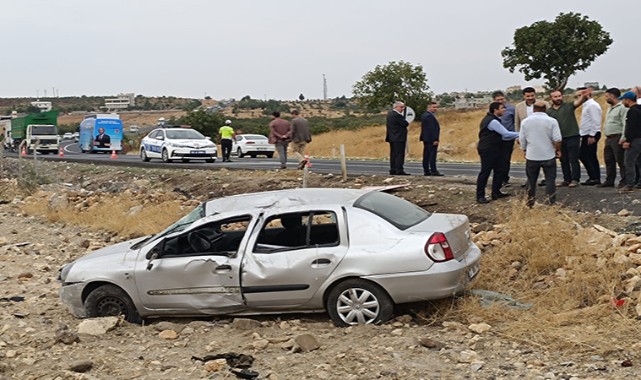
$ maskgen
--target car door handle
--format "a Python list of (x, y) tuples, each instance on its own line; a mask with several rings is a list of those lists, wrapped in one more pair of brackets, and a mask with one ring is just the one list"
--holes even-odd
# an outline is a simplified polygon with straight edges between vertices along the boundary
[(220, 265), (215, 268), (215, 273), (224, 273), (229, 272), (233, 269), (232, 268), (230, 265), (224, 264), (222, 265)]
[(331, 264), (331, 260), (325, 258), (323, 259), (317, 259), (313, 261), (312, 260), (312, 265), (327, 265)]

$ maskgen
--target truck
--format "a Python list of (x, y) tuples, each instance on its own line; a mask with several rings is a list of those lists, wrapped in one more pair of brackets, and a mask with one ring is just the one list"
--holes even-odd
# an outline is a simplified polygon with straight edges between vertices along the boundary
[(10, 124), (5, 125), (6, 130), (4, 139), (5, 147), (14, 151), (19, 149), (23, 143), (28, 153), (36, 152), (45, 154), (52, 153), (58, 153), (60, 146), (60, 138), (58, 135), (57, 123), (58, 111), (49, 111), (31, 114), (11, 119)]
[(109, 152), (115, 151), (116, 153), (122, 152), (123, 130), (123, 124), (118, 114), (91, 114), (86, 116), (80, 125), (79, 140), (80, 150), (84, 153)]

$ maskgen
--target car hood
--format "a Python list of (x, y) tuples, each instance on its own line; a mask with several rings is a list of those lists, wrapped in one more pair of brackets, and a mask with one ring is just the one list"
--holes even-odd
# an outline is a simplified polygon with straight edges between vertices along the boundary
[(118, 256), (122, 256), (124, 259), (124, 255), (131, 250), (131, 246), (144, 239), (146, 237), (141, 237), (112, 245), (99, 249), (77, 259), (75, 262), (81, 262), (89, 260), (101, 259), (105, 259), (109, 258), (114, 259), (118, 259)]

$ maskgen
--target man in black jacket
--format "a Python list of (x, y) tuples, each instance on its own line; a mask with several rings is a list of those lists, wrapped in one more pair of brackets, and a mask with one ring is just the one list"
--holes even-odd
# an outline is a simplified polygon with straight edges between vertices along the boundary
[(427, 107), (427, 111), (422, 115), (421, 124), (421, 130), (420, 139), (423, 143), (423, 159), (422, 164), (425, 177), (426, 176), (443, 176), (436, 168), (436, 159), (440, 136), (440, 125), (435, 115), (435, 114), (438, 109), (438, 103), (432, 101)]
[(628, 91), (618, 98), (628, 110), (624, 132), (625, 140), (621, 146), (625, 149), (624, 156), (625, 178), (626, 185), (620, 190), (624, 192), (629, 192), (634, 190), (634, 186), (637, 181), (635, 170), (635, 165), (641, 154), (641, 105), (637, 104), (637, 97), (634, 92)]
[(403, 114), (405, 107), (405, 103), (398, 101), (393, 104), (393, 109), (388, 112), (386, 126), (386, 136), (385, 141), (389, 143), (390, 147), (390, 175), (410, 175), (403, 170), (407, 137), (407, 129), (409, 124)]

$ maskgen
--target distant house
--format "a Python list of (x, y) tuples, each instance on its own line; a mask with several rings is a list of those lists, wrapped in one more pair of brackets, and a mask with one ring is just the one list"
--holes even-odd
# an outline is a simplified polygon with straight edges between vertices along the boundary
[(522, 86), (520, 85), (515, 85), (506, 88), (506, 93), (518, 92), (522, 91)]
[(126, 109), (131, 106), (135, 106), (135, 93), (122, 93), (113, 98), (105, 99), (105, 104), (104, 106), (108, 111)]
[(600, 89), (599, 82), (585, 82), (584, 85), (584, 87), (589, 88), (591, 88), (595, 90), (599, 90)]
[(472, 97), (468, 98), (464, 97), (458, 97), (454, 102), (454, 109), (475, 109), (482, 108), (486, 106), (493, 101), (490, 95), (483, 95), (479, 97)]
[(33, 106), (39, 108), (41, 112), (47, 112), (52, 110), (52, 102), (48, 101), (43, 101), (37, 100), (30, 103)]

